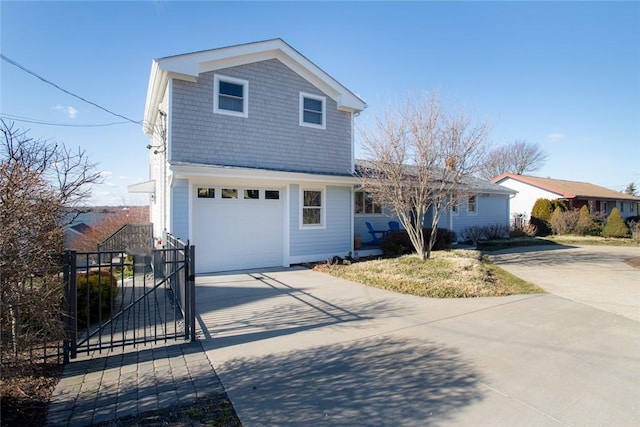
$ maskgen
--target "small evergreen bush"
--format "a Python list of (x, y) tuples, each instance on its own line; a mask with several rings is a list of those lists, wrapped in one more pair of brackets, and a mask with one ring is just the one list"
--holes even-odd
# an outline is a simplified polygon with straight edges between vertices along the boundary
[(587, 205), (584, 205), (580, 208), (579, 213), (578, 221), (575, 228), (576, 234), (581, 235), (587, 235), (593, 227), (594, 225)]
[(89, 324), (102, 320), (106, 320), (110, 315), (118, 293), (117, 279), (108, 270), (91, 270), (87, 273), (77, 273), (77, 309), (78, 327), (81, 328), (85, 327)]
[(603, 237), (615, 237), (619, 238), (630, 237), (631, 234), (629, 228), (625, 223), (618, 209), (617, 208), (613, 208), (607, 220), (602, 233)]
[(548, 222), (551, 218), (552, 214), (552, 205), (550, 200), (543, 198), (538, 198), (534, 204), (531, 211), (531, 216)]
[(552, 214), (552, 210), (551, 200), (540, 198), (535, 202), (531, 212), (530, 225), (536, 229), (536, 236), (547, 236), (552, 232), (549, 224)]

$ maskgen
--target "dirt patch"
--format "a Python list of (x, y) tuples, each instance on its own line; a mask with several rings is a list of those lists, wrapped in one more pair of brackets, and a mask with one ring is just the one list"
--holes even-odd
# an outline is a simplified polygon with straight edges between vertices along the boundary
[(48, 404), (55, 387), (62, 375), (63, 366), (59, 364), (8, 365), (2, 364), (2, 377), (0, 381), (1, 426), (14, 426), (21, 425), (34, 427), (45, 425)]
[(635, 268), (640, 269), (640, 257), (633, 257), (635, 258), (630, 258), (625, 260), (624, 262), (631, 266)]

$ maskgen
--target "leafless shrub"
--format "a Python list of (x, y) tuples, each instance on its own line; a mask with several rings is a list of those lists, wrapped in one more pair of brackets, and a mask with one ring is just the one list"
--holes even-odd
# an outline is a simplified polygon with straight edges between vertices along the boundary
[(566, 211), (562, 211), (558, 208), (556, 208), (551, 217), (549, 223), (553, 233), (559, 235), (575, 233), (577, 228), (580, 217), (580, 210)]
[(637, 241), (640, 241), (640, 221), (638, 222), (632, 221), (629, 223), (629, 227), (631, 231), (632, 236), (632, 240), (633, 239)]
[(83, 151), (73, 151), (60, 144), (45, 140), (35, 140), (27, 136), (27, 132), (18, 129), (0, 119), (2, 135), (0, 143), (0, 247), (0, 292), (2, 303), (0, 318), (1, 335), (0, 340), (3, 363), (19, 358), (35, 341), (57, 338), (62, 334), (60, 306), (62, 291), (59, 275), (63, 236), (62, 227), (70, 209), (79, 205), (88, 194), (87, 185), (98, 181), (99, 177)]
[(530, 222), (523, 221), (519, 222), (514, 222), (508, 234), (512, 237), (535, 237), (537, 233), (537, 228)]

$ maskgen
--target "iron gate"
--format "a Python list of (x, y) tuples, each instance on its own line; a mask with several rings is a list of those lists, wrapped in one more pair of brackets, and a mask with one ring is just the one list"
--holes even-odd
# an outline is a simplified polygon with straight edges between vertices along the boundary
[(87, 352), (143, 343), (182, 339), (195, 341), (195, 304), (194, 247), (168, 234), (162, 248), (132, 254), (121, 250), (88, 252), (64, 251), (63, 271), (67, 329), (68, 338), (64, 346), (64, 362), (76, 357), (78, 352)]

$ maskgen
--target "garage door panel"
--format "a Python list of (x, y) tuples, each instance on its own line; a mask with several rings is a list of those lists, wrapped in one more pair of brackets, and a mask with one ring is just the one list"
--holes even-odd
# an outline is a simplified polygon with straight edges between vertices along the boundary
[[(196, 198), (193, 215), (193, 241), (197, 248), (196, 263), (196, 272), (207, 272), (283, 265), (283, 200), (264, 200), (264, 191), (260, 191), (260, 199), (204, 199)], [(242, 196), (243, 192), (239, 190), (237, 195)]]

